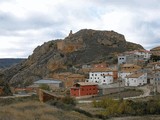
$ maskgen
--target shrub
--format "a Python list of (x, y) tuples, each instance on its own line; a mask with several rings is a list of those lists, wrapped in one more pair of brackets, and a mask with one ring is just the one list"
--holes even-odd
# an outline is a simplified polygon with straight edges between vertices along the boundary
[(69, 96), (65, 96), (67, 97), (62, 98), (62, 102), (66, 104), (74, 105), (75, 107), (76, 103), (76, 100), (73, 98)]
[(41, 89), (45, 90), (50, 91), (50, 89), (49, 85), (45, 84), (41, 84), (40, 86), (40, 90)]

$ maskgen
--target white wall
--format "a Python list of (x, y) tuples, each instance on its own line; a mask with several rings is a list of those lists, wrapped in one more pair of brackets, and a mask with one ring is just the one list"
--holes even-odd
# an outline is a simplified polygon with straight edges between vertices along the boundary
[(127, 72), (129, 73), (122, 72), (120, 73), (119, 74), (119, 75), (122, 79), (123, 80), (127, 77), (125, 76), (132, 74), (132, 73)]
[(125, 78), (125, 86), (139, 86), (147, 84), (147, 73), (144, 73), (143, 75), (137, 78)]
[[(98, 83), (100, 85), (104, 84), (108, 84), (113, 83), (113, 76), (113, 72), (91, 72), (89, 73), (89, 77), (88, 81), (91, 82)], [(109, 76), (105, 76), (105, 75), (109, 75)], [(111, 74), (112, 76), (110, 76)]]
[(126, 63), (126, 56), (118, 56), (118, 64), (122, 64)]
[(138, 51), (134, 53), (137, 55), (141, 55), (146, 59), (148, 60), (149, 58), (150, 60), (151, 54), (147, 52), (138, 52)]

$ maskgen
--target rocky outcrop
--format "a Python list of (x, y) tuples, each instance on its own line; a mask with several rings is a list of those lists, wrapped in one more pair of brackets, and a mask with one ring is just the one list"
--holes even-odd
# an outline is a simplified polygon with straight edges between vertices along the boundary
[(120, 34), (113, 31), (102, 31), (83, 29), (74, 34), (71, 31), (68, 37), (67, 37), (63, 40), (52, 40), (43, 44), (43, 45), (39, 46), (34, 50), (32, 55), (28, 57), (28, 59), (17, 65), (10, 68), (6, 69), (1, 73), (3, 73), (0, 77), (5, 80), (10, 82), (12, 85), (16, 86), (21, 85), (25, 86), (30, 84), (34, 81), (39, 79), (46, 78), (50, 76), (52, 76), (56, 73), (65, 72), (70, 72), (74, 73), (76, 69), (72, 66), (81, 66), (82, 64), (102, 62), (106, 62), (111, 63), (115, 62), (116, 58), (114, 54), (124, 52), (129, 50), (142, 49), (144, 48), (140, 45), (139, 45), (132, 43), (126, 41), (124, 36)]

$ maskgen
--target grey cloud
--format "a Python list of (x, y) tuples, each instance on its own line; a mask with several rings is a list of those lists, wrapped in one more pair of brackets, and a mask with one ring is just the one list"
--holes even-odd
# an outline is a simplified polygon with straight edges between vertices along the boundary
[[(68, 1), (63, 3), (58, 4), (58, 6), (54, 6), (53, 5), (54, 9), (50, 8), (49, 14), (44, 12), (45, 13), (36, 12), (34, 11), (24, 18), (19, 18), (10, 13), (0, 11), (0, 36), (19, 37), (19, 41), (15, 39), (12, 44), (16, 44), (19, 48), (8, 49), (5, 52), (11, 51), (16, 53), (16, 51), (22, 51), (24, 56), (28, 56), (35, 47), (40, 44), (51, 39), (58, 38), (64, 38), (69, 32), (72, 28), (73, 32), (74, 32), (85, 27), (89, 24), (92, 28), (95, 24), (97, 28), (108, 30), (104, 26), (111, 23), (104, 22), (102, 15), (112, 14), (112, 10), (113, 11), (119, 12), (120, 10), (123, 15), (123, 11), (130, 11), (126, 14), (131, 14), (131, 19), (124, 18), (123, 24), (117, 26), (120, 28), (116, 31), (121, 33), (121, 29), (124, 27), (127, 27), (123, 29), (128, 31), (125, 32), (132, 33), (131, 35), (135, 36), (140, 39), (134, 41), (143, 43), (144, 47), (149, 48), (155, 46), (160, 43), (158, 34), (156, 33), (160, 31), (160, 20), (157, 15), (154, 19), (150, 19), (144, 20), (144, 17), (148, 18), (146, 13), (155, 10), (159, 11), (160, 7), (159, 0), (131, 0), (133, 1), (125, 0), (83, 0), (79, 4), (79, 1), (74, 2), (75, 5), (71, 4), (72, 2)], [(32, 30), (40, 33), (38, 35), (32, 34)], [(129, 20), (129, 26), (125, 26), (126, 20)], [(7, 1), (5, 0), (0, 0), (0, 3)], [(104, 21), (108, 19), (104, 17)], [(23, 46), (23, 50), (19, 47)], [(116, 16), (113, 20), (117, 18)]]
[(0, 3), (9, 2), (13, 0), (11, 0), (0, 0)]
[(37, 14), (33, 16), (33, 15), (28, 17), (28, 18), (24, 20), (22, 19), (17, 18), (11, 14), (6, 13), (6, 14), (1, 12), (0, 15), (0, 29), (11, 30), (19, 30), (34, 29), (39, 29), (49, 27), (62, 25), (65, 22), (63, 21), (55, 21), (51, 19), (46, 15), (40, 15), (40, 12), (38, 16)]

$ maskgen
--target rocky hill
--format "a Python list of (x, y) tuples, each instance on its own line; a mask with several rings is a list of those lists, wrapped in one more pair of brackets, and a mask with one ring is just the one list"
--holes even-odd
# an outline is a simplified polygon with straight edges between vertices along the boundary
[(7, 69), (0, 71), (0, 75), (1, 79), (8, 81), (13, 85), (15, 86), (20, 85), (28, 85), (32, 83), (34, 81), (43, 78), (47, 78), (51, 77), (53, 73), (65, 71), (75, 72), (73, 68), (77, 67), (81, 67), (81, 65), (88, 64), (103, 62), (112, 63), (116, 62), (116, 56), (117, 54), (122, 52), (127, 51), (138, 49), (142, 49), (144, 48), (140, 45), (132, 43), (126, 41), (124, 36), (120, 34), (113, 31), (100, 31), (88, 29), (83, 29), (74, 34), (73, 35), (71, 30), (70, 34), (64, 39), (58, 40), (54, 40), (47, 42), (40, 46), (39, 46), (34, 50), (32, 55), (28, 57), (28, 59), (17, 65)]

